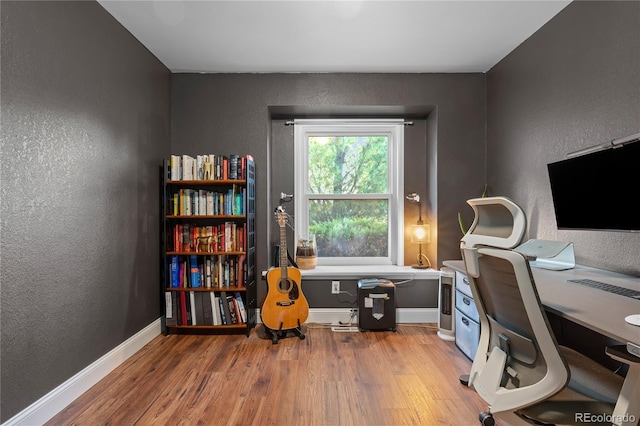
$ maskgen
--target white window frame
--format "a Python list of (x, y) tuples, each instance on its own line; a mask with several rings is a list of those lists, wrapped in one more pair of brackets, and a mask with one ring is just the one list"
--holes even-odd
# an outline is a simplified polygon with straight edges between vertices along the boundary
[[(318, 265), (362, 265), (370, 264), (402, 266), (404, 261), (404, 150), (404, 119), (333, 119), (329, 120), (307, 119), (295, 119), (294, 124), (294, 165), (295, 177), (294, 194), (296, 239), (300, 236), (308, 233), (308, 202), (312, 199), (388, 199), (389, 237), (389, 255), (385, 257), (364, 257), (318, 258)], [(383, 135), (388, 137), (388, 194), (381, 194), (317, 195), (308, 193), (308, 145), (307, 141), (309, 136), (325, 136), (328, 135)]]

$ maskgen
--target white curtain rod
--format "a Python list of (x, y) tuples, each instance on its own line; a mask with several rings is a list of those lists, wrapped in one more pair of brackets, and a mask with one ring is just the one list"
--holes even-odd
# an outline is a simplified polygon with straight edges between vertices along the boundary
[(567, 154), (566, 157), (570, 158), (612, 148), (617, 148), (629, 143), (640, 141), (640, 132), (631, 135), (613, 140), (609, 142), (572, 152)]
[[(285, 126), (295, 125), (296, 124), (301, 124), (294, 121), (286, 121), (284, 122)], [(412, 125), (415, 123), (412, 121), (405, 121), (402, 123), (406, 126), (408, 125)], [(356, 122), (358, 122), (354, 120), (350, 120), (351, 123)], [(369, 122), (371, 121), (366, 121)]]

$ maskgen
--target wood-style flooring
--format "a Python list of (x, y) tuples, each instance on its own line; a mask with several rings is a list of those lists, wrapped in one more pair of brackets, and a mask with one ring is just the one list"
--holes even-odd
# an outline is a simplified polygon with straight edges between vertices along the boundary
[(452, 343), (438, 339), (434, 324), (399, 324), (397, 331), (337, 332), (318, 324), (307, 324), (305, 340), (290, 336), (274, 345), (263, 336), (260, 329), (252, 330), (250, 336), (240, 335), (205, 336), (181, 335), (159, 336), (49, 421), (48, 425), (377, 425), (478, 425), (478, 413), (487, 408), (477, 394), (459, 383), (459, 375), (468, 373), (472, 363)]

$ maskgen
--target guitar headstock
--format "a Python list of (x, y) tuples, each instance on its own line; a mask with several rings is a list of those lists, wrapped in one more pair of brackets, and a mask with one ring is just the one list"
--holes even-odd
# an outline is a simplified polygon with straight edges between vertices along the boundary
[(285, 210), (283, 206), (279, 206), (275, 209), (275, 213), (276, 219), (280, 227), (285, 227), (287, 223), (288, 219), (288, 215)]

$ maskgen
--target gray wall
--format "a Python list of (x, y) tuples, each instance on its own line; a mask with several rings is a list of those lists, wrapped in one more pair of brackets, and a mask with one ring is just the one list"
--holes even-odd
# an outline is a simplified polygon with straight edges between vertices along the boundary
[(97, 2), (40, 2), (1, 2), (2, 68), (1, 95), (1, 217), (2, 221), (1, 250), (1, 423), (33, 403), (159, 317), (159, 273), (158, 166), (170, 151), (170, 72), (106, 12)]
[[(267, 184), (270, 170), (287, 165), (267, 158), (279, 139), (273, 139), (273, 110), (326, 109), (341, 107), (381, 106), (389, 110), (424, 111), (424, 151), (411, 159), (409, 175), (427, 192), (429, 219), (437, 223), (429, 253), (439, 267), (443, 259), (459, 258), (457, 211), (470, 223), (471, 213), (464, 200), (479, 195), (488, 181), (491, 193), (510, 196), (524, 207), (530, 219), (529, 237), (574, 240), (579, 262), (638, 275), (638, 235), (616, 233), (559, 232), (555, 229), (545, 163), (563, 158), (567, 152), (638, 131), (640, 77), (638, 32), (640, 12), (638, 2), (574, 2), (487, 74), (483, 75), (347, 74), (287, 75), (173, 75), (94, 2), (2, 2), (1, 161), (1, 376), (2, 423), (159, 317), (158, 206), (157, 165), (172, 152), (253, 153), (258, 165), (258, 269), (268, 267), (268, 200), (283, 182)], [(485, 177), (485, 118), (487, 122), (488, 173)], [(172, 147), (169, 142), (171, 124), (176, 127)], [(323, 298), (309, 295), (314, 303), (328, 303)], [(434, 298), (429, 290), (419, 297)], [(353, 283), (345, 283), (347, 290), (354, 291)], [(176, 110), (170, 119), (171, 103)]]
[[(174, 74), (172, 82), (173, 134), (171, 151), (175, 154), (214, 153), (218, 154), (249, 153), (255, 157), (257, 172), (257, 266), (259, 271), (267, 269), (271, 244), (268, 229), (275, 226), (270, 208), (278, 204), (279, 193), (293, 187), (292, 172), (293, 128), (284, 128), (280, 116), (334, 116), (354, 114), (365, 116), (387, 114), (417, 117), (419, 123), (406, 130), (410, 149), (406, 148), (405, 188), (408, 192), (419, 191), (426, 201), (425, 218), (433, 223), (432, 243), (425, 249), (435, 268), (445, 259), (459, 259), (459, 240), (461, 235), (457, 222), (457, 212), (466, 208), (465, 200), (481, 194), (485, 178), (484, 161), (485, 115), (485, 76), (480, 74)], [(417, 212), (414, 205), (405, 204), (407, 221), (417, 220)], [(425, 300), (424, 306), (435, 306), (435, 296)], [(259, 286), (259, 302), (264, 296), (267, 287)], [(314, 285), (324, 293), (328, 293), (328, 286)], [(416, 249), (409, 244), (404, 247), (417, 255)], [(315, 289), (311, 285), (305, 287), (305, 294)]]
[[(640, 1), (575, 1), (492, 69), (487, 74), (487, 126), (488, 178), (491, 194), (509, 196), (523, 207), (529, 219), (528, 238), (574, 241), (577, 263), (640, 276), (640, 233), (589, 231), (557, 231), (545, 164), (563, 159), (567, 153), (629, 135), (640, 130)], [(638, 196), (637, 182), (626, 182), (630, 196)], [(599, 202), (596, 193), (593, 203)]]

